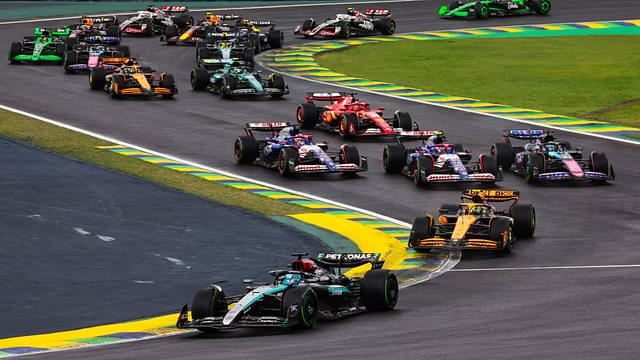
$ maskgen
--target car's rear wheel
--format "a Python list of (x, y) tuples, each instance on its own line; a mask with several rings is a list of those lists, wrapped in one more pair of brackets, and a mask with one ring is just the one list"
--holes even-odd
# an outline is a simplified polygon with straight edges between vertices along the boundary
[(110, 25), (112, 26), (108, 26), (106, 30), (106, 35), (112, 37), (120, 37), (120, 29), (118, 25)]
[(294, 168), (298, 165), (299, 155), (297, 150), (292, 148), (284, 148), (279, 151), (277, 167), (279, 172), (281, 176), (286, 177), (290, 177), (295, 174), (295, 170), (292, 170), (292, 166)]
[(281, 30), (274, 29), (274, 30), (269, 31), (267, 40), (271, 49), (275, 49), (282, 48), (284, 36)]
[(376, 30), (382, 34), (385, 35), (393, 35), (395, 32), (396, 28), (396, 24), (394, 19), (390, 17), (386, 17), (379, 20), (376, 24)]
[(303, 22), (302, 26), (302, 30), (305, 31), (312, 30), (316, 25), (314, 19), (307, 19)]
[(179, 29), (177, 25), (169, 25), (165, 30), (165, 39), (173, 38), (174, 37), (178, 36), (178, 33)]
[(360, 292), (363, 304), (370, 311), (377, 311), (390, 310), (394, 309), (397, 303), (399, 292), (398, 280), (394, 274), (388, 270), (377, 269), (373, 269), (366, 272), (362, 281)]
[(255, 161), (258, 156), (258, 145), (256, 139), (252, 136), (239, 136), (234, 143), (234, 157), (236, 162), (240, 164), (251, 164)]
[(341, 26), (339, 37), (343, 39), (349, 39), (351, 35), (351, 31), (349, 23), (344, 23), (340, 24), (340, 28)]
[(488, 18), (490, 14), (490, 10), (488, 5), (484, 3), (480, 2), (479, 2), (474, 6), (475, 12), (475, 17), (478, 19), (486, 19)]
[(510, 221), (504, 218), (500, 218), (492, 221), (490, 227), (490, 238), (502, 246), (501, 247), (500, 252), (506, 254), (511, 253), (513, 246), (512, 226)]
[[(319, 306), (318, 300), (314, 290), (309, 287), (294, 287), (286, 290), (282, 299), (282, 310), (283, 316), (296, 325), (292, 327), (301, 330), (313, 328), (317, 320)], [(296, 312), (292, 316), (289, 311)]]
[(433, 219), (432, 215), (428, 215), (424, 217), (416, 217), (413, 222), (408, 242), (408, 247), (413, 248), (417, 246), (420, 240), (431, 238), (434, 236)]
[(165, 74), (160, 81), (159, 84), (160, 87), (171, 89), (173, 91), (169, 94), (163, 94), (162, 97), (166, 99), (172, 98), (174, 96), (176, 87), (176, 83), (174, 78), (173, 75), (169, 74)]
[(191, 71), (190, 80), (192, 89), (198, 91), (206, 89), (209, 83), (209, 75), (207, 70), (202, 68), (196, 68)]
[(534, 236), (535, 229), (536, 225), (536, 215), (534, 207), (530, 204), (519, 204), (512, 207), (510, 215), (514, 219), (513, 228), (513, 232), (515, 237), (519, 239), (524, 238), (530, 238)]
[(406, 163), (405, 155), (406, 151), (403, 145), (397, 144), (389, 144), (384, 147), (383, 153), (383, 164), (385, 172), (392, 174), (396, 173), (400, 173), (404, 168)]
[(141, 34), (145, 36), (149, 36), (149, 37), (154, 35), (153, 22), (153, 20), (149, 18), (144, 18), (146, 19), (142, 19), (141, 24), (146, 26), (144, 33)]
[(74, 46), (78, 44), (78, 38), (76, 37), (70, 37), (65, 40), (65, 45), (67, 50), (73, 50)]
[(69, 67), (78, 63), (78, 54), (76, 51), (72, 50), (68, 50), (65, 54), (64, 59), (63, 66), (65, 73), (75, 73), (75, 69), (73, 69)]
[(17, 64), (21, 62), (19, 60), (15, 60), (15, 56), (16, 57), (22, 53), (22, 44), (19, 42), (12, 42), (11, 45), (9, 55), (9, 60), (11, 64)]
[(298, 105), (297, 109), (296, 114), (297, 121), (300, 125), (302, 129), (313, 129), (318, 121), (318, 113), (317, 108), (314, 104), (310, 103), (304, 103)]

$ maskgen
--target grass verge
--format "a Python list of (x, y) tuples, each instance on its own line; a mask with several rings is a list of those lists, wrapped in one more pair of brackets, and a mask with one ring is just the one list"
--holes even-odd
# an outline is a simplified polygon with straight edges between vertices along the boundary
[[(472, 39), (425, 41), (406, 41), (370, 44), (353, 47), (343, 51), (327, 52), (317, 55), (317, 62), (322, 66), (352, 76), (382, 81), (445, 94), (473, 98), (484, 101), (542, 110), (562, 115), (577, 116), (597, 111), (595, 118), (640, 128), (640, 106), (618, 107), (614, 113), (600, 110), (640, 97), (640, 37), (631, 35), (493, 39)], [(353, 61), (353, 59), (366, 59), (366, 61)]]
[(241, 208), (269, 216), (275, 216), (313, 212), (313, 210), (281, 202), (222, 185), (200, 179), (194, 176), (177, 172), (139, 160), (96, 148), (96, 146), (113, 145), (112, 143), (11, 112), (0, 109), (0, 136), (28, 143), (64, 156), (93, 164), (174, 188), (206, 199)]

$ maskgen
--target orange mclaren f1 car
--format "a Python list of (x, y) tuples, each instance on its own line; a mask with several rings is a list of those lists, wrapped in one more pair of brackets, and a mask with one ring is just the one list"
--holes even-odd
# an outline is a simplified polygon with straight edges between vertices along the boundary
[[(469, 189), (462, 193), (460, 204), (443, 204), (439, 210), (439, 216), (436, 222), (433, 216), (429, 214), (415, 218), (410, 235), (408, 246), (416, 251), (445, 250), (491, 250), (503, 253), (510, 253), (516, 239), (528, 238), (533, 237), (536, 224), (536, 216), (534, 207), (530, 204), (519, 204), (519, 193), (513, 190), (495, 189)], [(491, 202), (512, 202), (508, 208), (499, 210)]]
[(102, 66), (95, 67), (90, 71), (89, 81), (91, 89), (96, 90), (103, 89), (113, 97), (118, 98), (131, 95), (142, 96), (151, 96), (160, 95), (164, 98), (171, 98), (178, 93), (174, 78), (171, 74), (161, 73), (158, 77), (156, 71), (149, 67), (137, 64), (134, 60), (130, 60), (125, 65), (112, 69)]

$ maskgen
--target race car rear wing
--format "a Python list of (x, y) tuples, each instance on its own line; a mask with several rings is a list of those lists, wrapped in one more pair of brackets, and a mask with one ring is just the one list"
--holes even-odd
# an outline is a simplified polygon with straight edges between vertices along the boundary
[(237, 20), (241, 18), (240, 16), (231, 14), (218, 14), (217, 17), (221, 20)]
[(508, 138), (512, 138), (522, 140), (532, 140), (536, 139), (545, 134), (549, 133), (549, 130), (539, 129), (512, 129), (508, 130), (504, 130), (503, 136)]
[(298, 125), (293, 123), (287, 122), (264, 122), (260, 123), (245, 123), (245, 134), (252, 136), (252, 131), (266, 132), (270, 132), (274, 133), (288, 127), (298, 128)]
[(329, 102), (342, 100), (345, 97), (350, 96), (354, 96), (358, 95), (354, 92), (351, 93), (347, 92), (308, 92), (305, 97), (307, 102), (318, 101), (329, 101)]
[(262, 27), (275, 26), (275, 23), (271, 22), (273, 21), (259, 20), (250, 20), (249, 23), (250, 24), (257, 27)]
[(67, 27), (63, 28), (59, 28), (53, 29), (41, 27), (36, 27), (34, 30), (34, 35), (43, 35), (64, 36), (68, 36), (70, 33), (70, 28)]
[(369, 16), (387, 16), (391, 14), (390, 10), (386, 9), (376, 9), (368, 8), (367, 10), (366, 8), (365, 14)]
[(420, 130), (408, 131), (402, 130), (396, 134), (396, 139), (400, 142), (408, 140), (427, 140), (430, 136), (439, 135), (444, 135), (444, 131), (440, 130)]
[(484, 201), (491, 202), (495, 202), (518, 201), (520, 197), (519, 196), (519, 192), (515, 190), (505, 189), (467, 189), (462, 193), (461, 200), (469, 200), (476, 201), (477, 197)]
[(320, 253), (316, 259), (316, 263), (320, 266), (328, 270), (337, 270), (339, 274), (342, 268), (352, 268), (369, 263), (371, 264), (373, 269), (380, 269), (385, 262), (380, 260), (381, 253)]
[(117, 24), (118, 22), (118, 18), (114, 15), (110, 15), (112, 16), (101, 16), (97, 17), (89, 16), (82, 16), (81, 18), (81, 22), (86, 19), (91, 20), (91, 22), (95, 24), (97, 23), (101, 24), (106, 23), (112, 23)]

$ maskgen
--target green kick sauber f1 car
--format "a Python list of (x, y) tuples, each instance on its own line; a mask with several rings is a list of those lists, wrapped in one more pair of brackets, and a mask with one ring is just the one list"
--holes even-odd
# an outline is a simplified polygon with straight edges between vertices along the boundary
[(65, 49), (65, 39), (70, 35), (70, 28), (51, 29), (36, 27), (34, 31), (34, 36), (27, 36), (20, 42), (13, 42), (10, 47), (9, 60), (12, 64), (17, 64), (23, 61), (34, 62), (46, 61), (49, 62), (58, 62), (62, 63), (64, 59)]
[(439, 8), (439, 16), (443, 18), (469, 18), (486, 19), (491, 16), (522, 15), (534, 14), (543, 15), (548, 15), (551, 9), (551, 4), (550, 0), (484, 0), (477, 1), (457, 0), (452, 2), (449, 6), (444, 5)]

